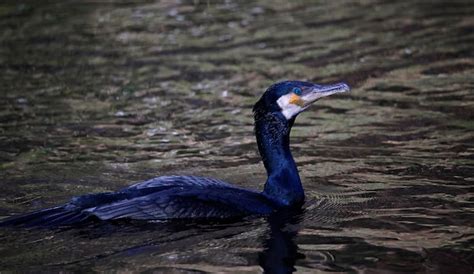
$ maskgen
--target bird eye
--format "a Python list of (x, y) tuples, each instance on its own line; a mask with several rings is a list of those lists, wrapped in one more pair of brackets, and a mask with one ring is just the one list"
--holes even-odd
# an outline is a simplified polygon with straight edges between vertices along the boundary
[(299, 96), (301, 95), (302, 91), (300, 88), (296, 87), (294, 87), (292, 91), (293, 93)]

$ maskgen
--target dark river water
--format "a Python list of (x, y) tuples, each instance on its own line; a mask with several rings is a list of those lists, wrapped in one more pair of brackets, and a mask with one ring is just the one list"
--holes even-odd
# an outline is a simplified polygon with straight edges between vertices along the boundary
[(0, 2), (0, 216), (5, 217), (67, 202), (74, 195), (115, 190), (150, 177), (168, 174), (202, 175), (219, 178), (245, 187), (260, 189), (267, 177), (256, 148), (251, 107), (268, 85), (278, 80), (295, 79), (325, 83), (342, 80), (350, 84), (353, 92), (323, 99), (298, 117), (290, 140), (308, 198), (302, 212), (226, 223), (101, 224), (69, 229), (0, 229), (0, 271), (34, 272), (92, 271), (205, 272), (297, 272), (432, 273), (473, 273), (474, 263), (474, 57), (474, 3), (470, 1), (200, 1), (4, 1)]

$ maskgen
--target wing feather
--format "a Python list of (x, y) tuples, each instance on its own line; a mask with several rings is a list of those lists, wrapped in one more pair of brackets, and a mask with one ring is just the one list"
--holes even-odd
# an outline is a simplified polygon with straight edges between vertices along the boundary
[(261, 194), (237, 188), (233, 188), (221, 185), (215, 185), (212, 187), (206, 187), (204, 192), (201, 188), (177, 186), (176, 188), (167, 188), (163, 191), (154, 192), (145, 196), (140, 197), (127, 200), (123, 200), (106, 205), (93, 208), (88, 211), (103, 220), (124, 218), (139, 219), (156, 219), (189, 218), (222, 218), (242, 216), (250, 214), (267, 214), (271, 212), (272, 208), (270, 204), (266, 204)]

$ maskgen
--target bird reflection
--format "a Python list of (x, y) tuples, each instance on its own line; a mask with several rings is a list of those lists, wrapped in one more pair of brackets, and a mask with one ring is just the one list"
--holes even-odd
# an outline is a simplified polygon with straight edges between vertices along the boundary
[[(257, 232), (263, 224), (269, 229), (265, 233), (265, 238), (261, 244), (264, 248), (258, 255), (258, 263), (263, 269), (265, 273), (291, 273), (295, 271), (295, 264), (298, 259), (303, 259), (304, 255), (298, 252), (298, 247), (294, 240), (300, 229), (300, 223), (303, 218), (304, 209), (291, 209), (277, 212), (269, 216), (265, 220), (259, 219), (225, 223), (217, 222), (210, 224), (206, 222), (200, 223), (195, 221), (190, 223), (180, 222), (153, 223), (133, 222), (90, 223), (81, 227), (65, 227), (56, 229), (56, 237), (74, 242), (79, 238), (86, 241), (92, 241), (91, 247), (102, 246), (106, 253), (91, 249), (91, 256), (81, 257), (66, 263), (67, 265), (84, 264), (97, 264), (98, 260), (102, 261), (107, 260), (112, 261), (116, 258), (122, 258), (127, 257), (132, 260), (140, 260), (152, 254), (156, 255), (171, 252), (178, 246), (186, 245), (218, 238), (223, 239), (228, 239), (246, 232), (250, 229)], [(109, 246), (111, 238), (117, 237), (118, 234), (124, 242), (119, 249), (113, 245)], [(65, 266), (60, 263), (55, 266)], [(252, 234), (257, 238), (257, 234)], [(130, 240), (130, 244), (125, 243)], [(60, 245), (65, 244), (61, 241)]]
[(301, 222), (304, 210), (302, 209), (294, 209), (290, 210), (280, 211), (268, 217), (268, 222), (270, 230), (269, 237), (264, 242), (264, 248), (263, 252), (259, 254), (259, 263), (265, 273), (292, 273), (296, 270), (294, 266), (298, 259), (304, 258), (304, 255), (298, 252), (298, 247), (294, 240), (300, 228), (299, 223)]

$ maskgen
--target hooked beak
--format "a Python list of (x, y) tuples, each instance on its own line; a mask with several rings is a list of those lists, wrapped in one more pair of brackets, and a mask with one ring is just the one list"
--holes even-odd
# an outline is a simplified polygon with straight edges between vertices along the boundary
[(313, 103), (319, 99), (333, 94), (346, 92), (350, 91), (350, 87), (345, 83), (342, 82), (340, 83), (325, 85), (320, 85), (316, 84), (312, 86), (307, 88), (304, 92), (303, 96), (301, 98), (304, 102), (304, 107), (306, 108)]

